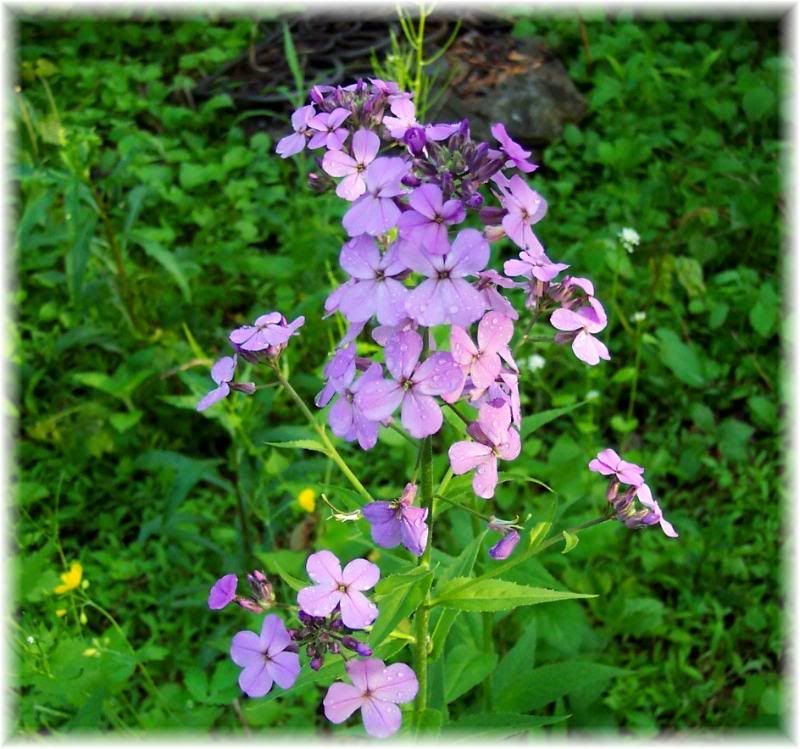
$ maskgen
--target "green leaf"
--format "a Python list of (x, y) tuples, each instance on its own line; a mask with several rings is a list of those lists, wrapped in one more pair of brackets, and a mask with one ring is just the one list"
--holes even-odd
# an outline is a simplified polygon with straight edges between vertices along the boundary
[(773, 91), (764, 86), (757, 86), (747, 90), (743, 97), (742, 105), (748, 120), (753, 121), (757, 121), (763, 119), (766, 115), (775, 110), (776, 97)]
[(579, 541), (579, 537), (575, 534), (571, 533), (566, 530), (562, 531), (562, 535), (565, 541), (565, 546), (561, 553), (566, 554), (568, 553), (578, 545)]
[(282, 449), (300, 449), (318, 452), (329, 456), (328, 449), (321, 443), (315, 440), (309, 439), (299, 439), (280, 442), (272, 442), (268, 441), (263, 444)]
[(428, 735), (438, 735), (441, 731), (444, 716), (440, 710), (427, 707), (421, 712), (416, 728), (418, 732), (422, 732)]
[(660, 353), (661, 361), (683, 382), (694, 387), (702, 387), (706, 385), (707, 380), (701, 356), (692, 345), (684, 343), (674, 331), (664, 328), (660, 328), (655, 332), (661, 344)]
[(419, 567), (408, 573), (391, 575), (381, 581), (376, 588), (374, 599), (380, 611), (378, 618), (374, 624), (369, 639), (369, 644), (374, 648), (381, 644), (400, 621), (410, 615), (418, 606), (427, 594), (432, 582), (433, 573), (429, 570)]
[(538, 413), (523, 417), (521, 431), (521, 437), (524, 439), (539, 428), (561, 416), (572, 411), (581, 406), (585, 405), (588, 401), (582, 401), (565, 407), (546, 410)]
[(497, 657), (496, 653), (478, 652), (470, 643), (459, 643), (447, 655), (445, 671), (445, 690), (446, 700), (448, 704), (457, 699), (481, 682), (492, 673), (497, 663)]
[(301, 580), (288, 573), (275, 556), (274, 555), (270, 557), (268, 564), (275, 568), (275, 571), (284, 582), (295, 591), (300, 591), (303, 587), (308, 587), (308, 583)]
[(90, 214), (79, 227), (73, 243), (68, 252), (66, 261), (69, 286), (73, 299), (77, 299), (81, 293), (85, 274), (90, 254), (91, 241), (93, 237), (96, 224), (96, 216)]
[(538, 616), (529, 616), (524, 626), (526, 627), (513, 646), (502, 658), (492, 677), (492, 688), (498, 694), (510, 689), (516, 690), (525, 688), (529, 673), (535, 663), (538, 640)]
[[(487, 531), (485, 529), (481, 534), (465, 547), (459, 556), (447, 567), (439, 572), (438, 586), (442, 585), (447, 581), (457, 577), (465, 577), (471, 574), (473, 568)], [(460, 611), (456, 609), (440, 609), (432, 613), (431, 620), (431, 639), (432, 643), (431, 660), (437, 660), (443, 653), (448, 634)]]
[(135, 410), (130, 412), (115, 413), (110, 416), (109, 420), (112, 425), (119, 433), (123, 433), (137, 424), (143, 416), (143, 412), (139, 410)]
[(528, 729), (541, 727), (558, 723), (568, 719), (571, 715), (545, 716), (537, 716), (525, 715), (517, 713), (494, 711), (490, 713), (467, 713), (448, 725), (448, 730), (467, 734), (471, 740), (479, 736), (491, 735), (497, 738), (503, 738), (523, 732)]
[(704, 283), (702, 266), (695, 258), (683, 256), (674, 257), (675, 271), (677, 279), (684, 288), (690, 298), (698, 297), (705, 293), (706, 288)]
[(758, 334), (764, 338), (768, 338), (772, 334), (778, 315), (780, 300), (771, 282), (765, 282), (760, 286), (757, 300), (749, 312), (749, 319), (753, 328)]
[(581, 594), (568, 591), (558, 591), (545, 588), (533, 587), (496, 579), (471, 579), (462, 577), (453, 579), (437, 589), (435, 599), (432, 604), (467, 611), (502, 611), (524, 606), (569, 599), (597, 597), (591, 594)]
[(541, 708), (574, 691), (585, 687), (589, 684), (604, 683), (619, 675), (625, 673), (624, 669), (586, 661), (566, 661), (568, 662), (553, 663), (530, 669), (527, 674), (526, 688), (505, 691), (497, 695), (495, 705), (497, 711), (522, 712)]
[(190, 304), (192, 296), (188, 281), (181, 266), (173, 253), (167, 250), (160, 244), (153, 240), (134, 235), (132, 238), (136, 243), (140, 245), (147, 255), (160, 264), (171, 277), (180, 290), (183, 297), (186, 302)]

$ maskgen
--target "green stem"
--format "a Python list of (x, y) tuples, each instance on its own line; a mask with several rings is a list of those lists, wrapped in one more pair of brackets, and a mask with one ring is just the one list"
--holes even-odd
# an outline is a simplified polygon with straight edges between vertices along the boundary
[(634, 374), (630, 392), (627, 413), (627, 419), (630, 420), (632, 416), (637, 392), (638, 378), (640, 366), (641, 354), (641, 332), (639, 324), (637, 322), (636, 335), (636, 348), (634, 366)]
[(329, 456), (336, 464), (357, 491), (369, 502), (374, 500), (367, 490), (351, 470), (328, 436), (324, 428), (318, 423), (313, 414), (302, 399), (283, 374), (275, 360), (271, 358), (270, 363), (281, 385), (295, 402), (319, 437), (328, 452)]
[[(414, 706), (414, 725), (418, 726), (423, 712), (427, 707), (428, 636), (430, 613), (430, 593), (414, 615), (414, 631), (416, 640), (413, 652), (414, 667), (419, 686)], [(420, 505), (428, 509), (428, 522), (429, 528), (427, 545), (420, 560), (420, 566), (429, 569), (432, 549), (433, 515), (432, 441), (430, 436), (423, 439), (420, 448)]]

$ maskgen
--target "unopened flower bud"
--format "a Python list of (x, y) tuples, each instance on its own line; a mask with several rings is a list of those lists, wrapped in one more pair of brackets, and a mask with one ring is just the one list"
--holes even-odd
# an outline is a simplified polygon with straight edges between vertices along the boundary
[(300, 621), (304, 624), (310, 624), (313, 620), (312, 616), (301, 609), (298, 613), (298, 617)]
[(256, 388), (255, 384), (251, 382), (245, 383), (235, 383), (231, 382), (229, 385), (231, 389), (244, 393), (248, 395), (252, 395), (255, 392)]
[(415, 126), (407, 129), (403, 136), (403, 141), (408, 147), (411, 152), (414, 156), (418, 156), (422, 155), (426, 142), (425, 130), (423, 127)]
[(308, 644), (306, 648), (306, 655), (311, 658), (314, 658), (317, 654), (317, 650), (315, 645), (313, 644)]
[(612, 478), (610, 482), (607, 490), (606, 497), (609, 502), (613, 502), (616, 498), (618, 494), (620, 486), (619, 482), (616, 478)]
[(340, 652), (340, 647), (338, 642), (332, 641), (328, 646), (328, 651), (333, 654), (339, 654)]
[(324, 660), (322, 656), (316, 656), (310, 659), (310, 664), (311, 669), (318, 672), (324, 663)]
[(347, 648), (355, 652), (359, 655), (366, 657), (372, 655), (372, 649), (367, 645), (360, 642), (351, 636), (346, 636), (342, 638), (342, 644)]
[(342, 631), (345, 627), (343, 621), (337, 617), (330, 622), (330, 628), (337, 631)]
[(419, 178), (414, 175), (409, 173), (401, 179), (401, 183), (406, 186), (412, 188), (417, 187), (423, 183)]
[(489, 551), (489, 556), (496, 560), (503, 560), (508, 558), (513, 552), (520, 539), (519, 533), (515, 530), (511, 530), (492, 547)]
[(255, 599), (260, 602), (270, 603), (274, 600), (274, 596), (272, 586), (265, 574), (259, 570), (255, 570), (248, 574), (247, 578)]
[(480, 208), (483, 204), (484, 200), (483, 196), (478, 192), (474, 192), (471, 196), (464, 200), (464, 204), (467, 208), (476, 209)]
[(236, 604), (240, 607), (253, 613), (260, 613), (265, 609), (260, 604), (247, 597), (239, 596), (235, 599)]

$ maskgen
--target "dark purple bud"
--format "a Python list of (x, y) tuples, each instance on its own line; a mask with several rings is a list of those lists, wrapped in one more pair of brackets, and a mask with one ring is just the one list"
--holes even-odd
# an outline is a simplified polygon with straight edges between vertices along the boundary
[(340, 652), (340, 647), (338, 642), (332, 641), (328, 646), (328, 651), (333, 654), (339, 654)]
[(313, 644), (308, 644), (306, 648), (306, 655), (311, 658), (314, 658), (317, 654), (317, 650), (315, 645)]
[(421, 156), (426, 144), (426, 138), (424, 128), (417, 126), (407, 129), (403, 136), (403, 141), (408, 147), (411, 152), (414, 156)]
[(337, 617), (330, 622), (330, 628), (337, 631), (341, 631), (344, 630), (344, 624), (341, 618)]
[(445, 199), (449, 199), (453, 192), (454, 186), (453, 175), (448, 171), (441, 174), (440, 179), (440, 186)]
[(231, 382), (229, 385), (231, 389), (237, 391), (242, 392), (248, 395), (251, 395), (255, 392), (256, 388), (255, 384), (251, 382), (245, 383), (235, 383)]
[(298, 613), (298, 617), (301, 622), (307, 625), (313, 623), (313, 617), (301, 609)]
[(501, 208), (493, 206), (486, 206), (479, 211), (479, 219), (486, 225), (499, 225), (506, 214), (505, 210)]
[(422, 184), (422, 181), (417, 177), (410, 173), (401, 178), (401, 183), (406, 186), (412, 188), (417, 187)]
[(470, 131), (469, 122), (468, 118), (464, 118), (459, 125), (458, 134), (465, 139), (470, 139)]
[(319, 671), (324, 664), (324, 660), (322, 656), (314, 656), (310, 661), (310, 665), (311, 669), (315, 671)]
[(256, 601), (270, 603), (274, 600), (274, 596), (272, 586), (265, 574), (259, 570), (255, 570), (248, 574), (247, 578)]
[(520, 539), (519, 533), (515, 530), (511, 530), (496, 544), (489, 550), (489, 556), (496, 560), (503, 560), (508, 558), (514, 550)]
[(465, 207), (472, 209), (479, 209), (483, 205), (484, 199), (482, 195), (478, 192), (474, 192), (471, 196), (464, 201)]
[(236, 602), (240, 607), (246, 610), (250, 611), (254, 613), (260, 613), (264, 610), (263, 606), (249, 598), (243, 597), (237, 597)]
[(299, 630), (295, 628), (287, 628), (287, 632), (292, 640), (298, 640)]
[(369, 646), (361, 642), (350, 636), (345, 636), (342, 640), (342, 644), (349, 649), (364, 657), (372, 655), (373, 651)]
[(313, 86), (309, 93), (309, 96), (312, 103), (316, 105), (321, 105), (324, 100), (324, 94), (319, 86)]
[(620, 484), (618, 480), (614, 477), (610, 482), (606, 494), (606, 498), (609, 502), (613, 502), (616, 498), (619, 492)]

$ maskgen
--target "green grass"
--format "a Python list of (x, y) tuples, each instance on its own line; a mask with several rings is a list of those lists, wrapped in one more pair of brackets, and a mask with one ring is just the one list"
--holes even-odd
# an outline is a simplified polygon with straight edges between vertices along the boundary
[[(18, 423), (13, 622), (16, 733), (166, 729), (242, 732), (242, 723), (291, 731), (325, 726), (314, 685), (276, 700), (241, 700), (227, 651), (232, 633), (253, 623), (246, 611), (208, 612), (207, 588), (219, 574), (249, 568), (235, 506), (243, 500), (256, 559), (300, 576), (307, 549), (329, 547), (345, 558), (370, 551), (361, 527), (321, 521), (327, 510), (308, 515), (295, 504), (299, 490), (339, 481), (323, 455), (266, 447), (263, 443), (309, 436), (286, 396), (269, 387), (198, 415), (193, 409), (230, 329), (271, 308), (309, 320), (287, 355), (293, 383), (309, 400), (320, 386), (321, 364), (342, 330), (338, 321), (319, 322), (323, 301), (337, 275), (342, 201), (308, 191), (303, 177), (311, 162), (275, 158), (271, 138), (250, 128), (224, 95), (193, 107), (183, 92), (197, 79), (240, 53), (256, 32), (253, 20), (50, 20), (22, 19), (18, 39), (16, 208), (17, 320), (12, 335)], [(600, 594), (597, 598), (493, 614), (493, 635), (479, 613), (459, 616), (433, 678), (433, 687), (458, 696), (446, 707), (455, 723), (486, 712), (565, 716), (546, 731), (618, 729), (651, 734), (699, 729), (773, 730), (783, 727), (782, 431), (784, 406), (780, 377), (782, 223), (780, 111), (784, 65), (776, 23), (725, 20), (681, 22), (584, 15), (590, 62), (575, 17), (518, 19), (515, 34), (545, 36), (589, 100), (589, 116), (547, 149), (532, 182), (551, 206), (537, 233), (552, 256), (592, 279), (612, 318), (605, 337), (613, 357), (605, 367), (585, 368), (564, 349), (536, 343), (526, 350), (546, 358), (544, 369), (522, 371), (526, 414), (589, 401), (542, 427), (524, 441), (523, 459), (510, 473), (546, 481), (558, 495), (525, 483), (508, 484), (498, 496), (498, 514), (528, 513), (571, 525), (599, 515), (604, 489), (583, 467), (598, 449), (612, 444), (643, 465), (680, 540), (609, 524), (587, 531), (567, 556), (554, 551), (518, 567), (507, 579)], [(390, 431), (369, 455), (344, 447), (377, 496), (392, 496), (413, 469), (414, 451)], [(443, 563), (475, 537), (471, 520), (450, 509), (436, 528)], [(59, 575), (78, 558), (90, 587), (62, 597), (53, 594)], [(642, 245), (630, 256), (615, 237), (627, 225), (639, 231)], [(490, 664), (477, 681), (454, 675), (465, 660)], [(401, 557), (381, 551), (384, 574), (400, 568)], [(334, 505), (351, 507), (349, 494), (327, 489)]]

